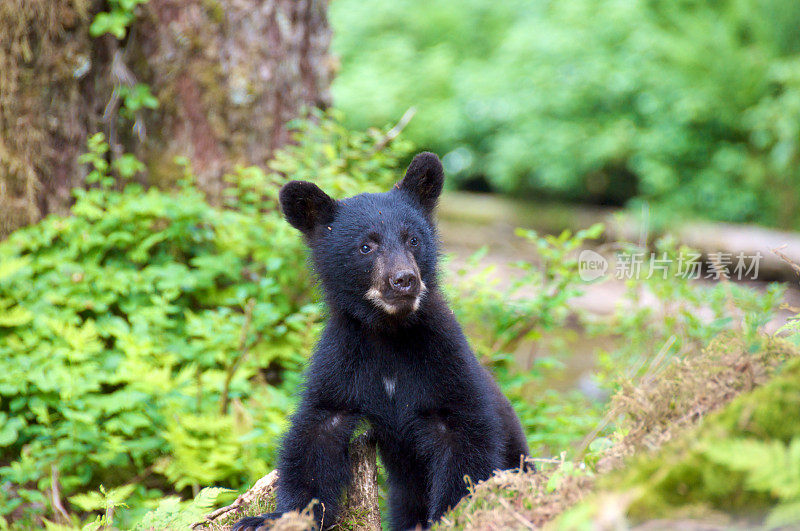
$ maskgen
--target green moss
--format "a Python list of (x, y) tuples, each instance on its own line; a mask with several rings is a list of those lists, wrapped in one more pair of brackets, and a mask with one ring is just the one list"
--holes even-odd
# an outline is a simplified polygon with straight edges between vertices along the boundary
[(225, 19), (225, 9), (222, 5), (218, 0), (203, 0), (202, 4), (205, 10), (209, 17), (214, 23), (221, 24)]
[[(800, 358), (788, 362), (778, 376), (752, 392), (741, 395), (719, 412), (711, 415), (698, 428), (687, 433), (655, 455), (638, 455), (624, 469), (606, 476), (599, 484), (601, 489), (626, 490), (634, 493), (628, 509), (628, 516), (635, 521), (663, 517), (708, 515), (720, 512), (747, 517), (760, 516), (783, 500), (769, 484), (770, 473), (766, 473), (766, 481), (754, 481), (755, 471), (775, 469), (773, 477), (780, 478), (785, 465), (779, 458), (770, 461), (756, 458), (776, 447), (768, 443), (778, 443), (778, 451), (800, 433)], [(755, 449), (759, 452), (740, 452), (742, 447)]]
[(364, 529), (368, 528), (366, 522), (369, 515), (366, 510), (357, 510), (351, 509), (344, 515), (341, 518), (337, 524), (333, 528), (339, 531), (346, 531)]
[[(91, 60), (91, 42), (86, 31), (91, 4), (90, 0), (51, 0), (47, 1), (3, 0), (0, 6), (0, 110), (0, 239), (17, 228), (35, 222), (40, 216), (40, 203), (46, 204), (48, 212), (63, 212), (70, 196), (54, 192), (54, 186), (74, 182), (81, 173), (77, 171), (75, 141), (83, 136), (82, 124), (91, 122), (90, 113), (84, 106), (77, 72), (81, 71)], [(91, 83), (95, 90), (100, 90), (101, 84)], [(91, 70), (80, 75), (93, 75)], [(75, 120), (76, 115), (87, 119)]]
[(753, 436), (764, 439), (776, 439), (786, 443), (800, 434), (800, 372), (800, 360), (796, 359), (788, 363), (780, 375), (768, 384), (737, 400), (718, 415), (714, 422), (714, 426), (729, 430), (731, 434), (739, 434)]

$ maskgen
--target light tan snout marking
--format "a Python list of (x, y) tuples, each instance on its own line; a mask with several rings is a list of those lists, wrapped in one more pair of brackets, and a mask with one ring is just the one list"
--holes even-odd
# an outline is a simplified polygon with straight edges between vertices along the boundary
[[(399, 310), (398, 306), (390, 303), (385, 300), (380, 290), (373, 286), (365, 293), (365, 298), (371, 302), (380, 309), (389, 314), (396, 314)], [(427, 288), (424, 281), (420, 280), (420, 291), (413, 303), (412, 308), (414, 312), (418, 310), (422, 299), (427, 292)]]
[[(372, 285), (365, 294), (365, 298), (377, 307), (386, 313), (391, 315), (400, 311), (400, 307), (387, 301), (384, 297), (382, 289), (386, 283), (387, 259), (383, 256), (379, 256), (376, 260), (373, 275), (373, 281)], [(427, 291), (427, 286), (421, 278), (420, 272), (414, 257), (408, 253), (406, 257), (420, 283), (419, 293), (414, 300), (412, 307), (412, 312), (416, 312), (419, 309), (421, 302)]]
[(421, 303), (422, 297), (427, 293), (427, 287), (423, 280), (420, 277), (420, 291), (413, 304), (413, 310), (414, 312), (418, 310)]
[(390, 304), (384, 300), (382, 294), (379, 289), (372, 287), (365, 293), (365, 298), (371, 302), (376, 306), (385, 312), (389, 314), (393, 314), (397, 312), (398, 308), (394, 305)]

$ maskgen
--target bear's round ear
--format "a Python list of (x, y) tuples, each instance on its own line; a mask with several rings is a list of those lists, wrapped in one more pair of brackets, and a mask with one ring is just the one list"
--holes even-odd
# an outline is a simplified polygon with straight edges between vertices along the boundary
[(398, 188), (405, 191), (418, 200), (428, 215), (432, 213), (435, 208), (443, 187), (444, 177), (444, 171), (438, 156), (429, 152), (423, 152), (415, 156), (410, 164), (402, 181), (398, 184)]
[(279, 193), (279, 199), (282, 211), (290, 224), (308, 236), (317, 225), (329, 223), (333, 220), (336, 209), (336, 202), (324, 192), (315, 184), (306, 181), (291, 181), (283, 186)]

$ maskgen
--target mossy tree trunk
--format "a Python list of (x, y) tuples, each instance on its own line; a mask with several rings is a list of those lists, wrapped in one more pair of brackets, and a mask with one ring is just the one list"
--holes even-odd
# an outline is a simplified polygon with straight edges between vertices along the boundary
[(81, 88), (81, 71), (88, 62), (91, 52), (88, 30), (91, 4), (88, 0), (3, 0), (0, 4), (0, 235), (17, 226), (33, 222), (42, 214), (56, 209), (69, 199), (68, 189), (79, 174), (77, 158), (90, 125), (85, 93)]
[[(351, 462), (351, 479), (345, 493), (343, 507), (336, 528), (369, 531), (381, 531), (381, 519), (379, 502), (376, 441), (369, 431), (357, 436), (349, 443), (349, 454)], [(278, 478), (278, 471), (274, 470), (257, 481), (252, 487), (242, 494), (230, 505), (214, 510), (192, 526), (192, 529), (226, 529), (243, 516), (256, 514), (274, 506), (274, 499)], [(270, 524), (272, 529), (308, 529), (312, 513), (307, 510), (300, 513), (291, 513), (283, 516), (281, 520)], [(323, 527), (330, 527), (323, 522)]]
[[(109, 8), (104, 0), (3, 0), (0, 4), (0, 236), (49, 212), (63, 211), (69, 206), (71, 188), (82, 183), (86, 170), (77, 160), (89, 135), (104, 131), (112, 147), (110, 158), (126, 152), (136, 154), (149, 168), (142, 178), (146, 184), (168, 184), (179, 175), (174, 159), (177, 155), (188, 157), (201, 185), (213, 200), (219, 197), (223, 173), (237, 164), (265, 164), (275, 149), (289, 141), (286, 124), (306, 106), (328, 106), (332, 65), (328, 53), (330, 34), (325, 0), (151, 0), (137, 9), (137, 17), (122, 41), (108, 35), (92, 39), (88, 31), (94, 15)], [(147, 84), (159, 101), (158, 109), (123, 113), (120, 87)]]
[(358, 436), (350, 443), (351, 473), (351, 481), (346, 490), (345, 505), (340, 520), (343, 528), (377, 531), (381, 530), (381, 518), (379, 506), (379, 500), (377, 466), (377, 452), (375, 440), (369, 432)]

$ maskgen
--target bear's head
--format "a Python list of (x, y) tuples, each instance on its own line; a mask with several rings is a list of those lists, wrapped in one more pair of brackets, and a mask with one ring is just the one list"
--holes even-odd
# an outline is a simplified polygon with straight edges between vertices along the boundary
[(425, 152), (416, 156), (409, 166), (403, 179), (388, 192), (363, 194), (337, 201), (332, 199), (315, 184), (304, 181), (290, 181), (280, 191), (280, 204), (288, 222), (302, 232), (312, 252), (312, 259), (329, 304), (334, 311), (341, 311), (369, 325), (392, 323), (399, 324), (412, 321), (426, 301), (426, 296), (436, 285), (438, 245), (433, 213), (443, 186), (444, 175), (441, 163), (435, 154)]

